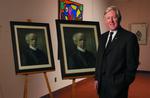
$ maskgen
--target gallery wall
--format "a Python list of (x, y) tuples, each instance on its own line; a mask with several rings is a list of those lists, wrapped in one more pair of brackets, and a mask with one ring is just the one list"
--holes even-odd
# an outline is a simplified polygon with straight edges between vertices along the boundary
[[(55, 65), (56, 68), (55, 71), (49, 72), (47, 72), (48, 77), (49, 81), (52, 91), (55, 91), (66, 86), (71, 84), (73, 82), (70, 80), (62, 80), (61, 75), (60, 67), (60, 63), (58, 59), (57, 60), (58, 52), (57, 54), (58, 48), (55, 20), (56, 19), (58, 18), (58, 0), (1, 0), (0, 3), (0, 13), (1, 11), (0, 20), (0, 98), (23, 98), (24, 82), (25, 76), (23, 75), (16, 75), (15, 70), (14, 59), (13, 54), (12, 43), (10, 27), (10, 21), (26, 21), (29, 19), (34, 22), (42, 22), (49, 23), (50, 27), (51, 37), (54, 55)], [(84, 6), (83, 16), (83, 20), (90, 21), (99, 21), (100, 23), (101, 30), (103, 33), (106, 29), (103, 23), (103, 12), (106, 7), (107, 3), (105, 0), (73, 0), (76, 2), (82, 3)], [(28, 98), (38, 98), (46, 94), (48, 94), (48, 90), (46, 84), (43, 73), (38, 74), (29, 75), (28, 78), (28, 86), (27, 84), (28, 90)], [(56, 77), (57, 81), (55, 83), (55, 79)], [(80, 78), (79, 80), (76, 81), (80, 81)]]
[(122, 26), (129, 30), (131, 30), (130, 27), (131, 24), (138, 23), (145, 23), (147, 24), (146, 29), (147, 29), (147, 33), (146, 44), (142, 45), (140, 45), (140, 64), (138, 70), (143, 71), (150, 71), (150, 58), (149, 60), (150, 56), (150, 50), (149, 52), (150, 48), (150, 17), (149, 19), (150, 15), (149, 10), (150, 8), (149, 3), (150, 5), (150, 0), (141, 0), (143, 1), (137, 0), (110, 0), (108, 4), (110, 5), (113, 4), (111, 5), (116, 5), (121, 10), (122, 14), (123, 21), (122, 22)]

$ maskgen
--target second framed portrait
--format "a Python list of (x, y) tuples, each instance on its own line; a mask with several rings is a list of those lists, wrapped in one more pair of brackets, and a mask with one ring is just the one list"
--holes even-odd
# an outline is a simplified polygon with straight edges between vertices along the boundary
[(58, 52), (61, 65), (62, 78), (70, 78), (83, 77), (91, 75), (95, 72), (96, 54), (98, 47), (98, 43), (100, 35), (100, 31), (99, 22), (89, 21), (76, 21), (56, 20), (57, 32), (58, 37), (59, 53)]
[(39, 72), (43, 72), (56, 69), (55, 68), (54, 63), (53, 51), (51, 41), (49, 24), (48, 23), (44, 23), (26, 22), (22, 22), (12, 21), (10, 23), (11, 27), (12, 41), (14, 54), (15, 66), (17, 75), (18, 74), (23, 74)]

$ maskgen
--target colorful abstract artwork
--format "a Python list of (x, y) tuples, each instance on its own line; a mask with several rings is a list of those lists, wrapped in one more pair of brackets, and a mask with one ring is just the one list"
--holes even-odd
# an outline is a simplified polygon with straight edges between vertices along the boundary
[(59, 19), (66, 20), (83, 20), (83, 4), (82, 4), (68, 0), (59, 0)]

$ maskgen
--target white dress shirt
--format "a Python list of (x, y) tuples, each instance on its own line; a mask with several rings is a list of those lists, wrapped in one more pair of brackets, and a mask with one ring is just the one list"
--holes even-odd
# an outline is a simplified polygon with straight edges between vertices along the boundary
[(117, 30), (113, 31), (109, 31), (108, 38), (107, 36), (107, 41), (105, 47), (107, 46), (110, 35), (110, 32), (113, 32), (112, 36), (112, 40), (113, 40), (117, 32)]

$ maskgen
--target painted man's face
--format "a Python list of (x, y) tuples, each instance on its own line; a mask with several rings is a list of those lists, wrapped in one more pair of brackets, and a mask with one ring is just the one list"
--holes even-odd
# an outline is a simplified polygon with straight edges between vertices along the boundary
[(36, 47), (37, 41), (37, 36), (35, 34), (31, 33), (29, 36), (29, 45), (35, 47)]

